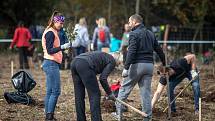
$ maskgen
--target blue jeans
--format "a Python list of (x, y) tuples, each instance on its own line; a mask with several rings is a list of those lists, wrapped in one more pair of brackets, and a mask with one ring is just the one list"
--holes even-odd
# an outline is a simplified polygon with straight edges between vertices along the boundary
[[(200, 92), (199, 77), (198, 77), (190, 84), (192, 84), (192, 88), (194, 93), (194, 97), (195, 111), (198, 111), (199, 109), (199, 102)], [(174, 91), (175, 87), (186, 77), (183, 77), (179, 78), (170, 78), (169, 81), (170, 87), (169, 85), (170, 91), (170, 99), (171, 101), (174, 100), (175, 96), (174, 95)], [(172, 112), (176, 112), (176, 108), (175, 101), (174, 101), (171, 106), (171, 110)]]
[(46, 75), (46, 88), (45, 105), (45, 113), (54, 113), (54, 112), (58, 98), (61, 92), (60, 75), (59, 68), (59, 64), (54, 61), (48, 60), (44, 60), (43, 62), (43, 66), (42, 66), (44, 71)]

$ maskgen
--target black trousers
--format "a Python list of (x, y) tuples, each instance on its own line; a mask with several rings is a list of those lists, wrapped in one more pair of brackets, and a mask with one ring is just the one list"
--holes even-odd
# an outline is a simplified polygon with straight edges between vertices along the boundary
[(28, 58), (27, 57), (28, 51), (27, 47), (20, 47), (19, 49), (18, 47), (19, 55), (19, 59), (20, 69), (29, 69)]
[(91, 116), (91, 121), (102, 121), (100, 105), (101, 94), (99, 89), (99, 85), (96, 77), (96, 73), (90, 67), (87, 61), (82, 59), (74, 59), (71, 65), (71, 68), (72, 76), (74, 84), (75, 100), (76, 111), (77, 117), (77, 121), (86, 121), (85, 108), (85, 87), (86, 89), (89, 97)]
[(62, 60), (61, 64), (60, 65), (60, 69), (63, 70), (65, 69), (65, 62), (67, 58), (67, 54), (64, 52), (62, 52), (63, 57)]
[(75, 56), (77, 56), (81, 54), (86, 52), (86, 47), (82, 46), (78, 47), (76, 47), (75, 50)]

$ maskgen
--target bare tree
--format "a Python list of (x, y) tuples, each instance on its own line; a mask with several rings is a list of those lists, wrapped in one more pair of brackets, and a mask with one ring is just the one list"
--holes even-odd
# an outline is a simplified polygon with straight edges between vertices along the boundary
[(148, 27), (149, 26), (149, 22), (150, 8), (150, 0), (144, 0), (145, 6), (144, 4), (145, 8), (144, 6), (145, 15), (144, 16), (145, 18), (144, 23), (145, 21), (145, 26)]
[[(202, 30), (204, 23), (204, 19), (207, 13), (208, 7), (208, 0), (204, 0), (204, 2), (203, 0), (201, 6), (196, 8), (196, 12), (198, 16), (199, 14), (198, 19), (198, 25), (196, 27), (195, 33), (193, 39), (194, 40), (196, 40), (198, 33), (200, 34), (200, 39), (203, 40)], [(191, 50), (194, 52), (195, 51), (194, 46), (194, 44), (191, 45)], [(202, 48), (203, 48), (201, 43), (200, 46), (199, 51), (202, 52)]]
[(112, 0), (109, 0), (108, 13), (108, 22), (110, 26), (111, 20), (111, 14), (112, 4)]
[(139, 14), (140, 0), (136, 0), (136, 10), (135, 8), (136, 12), (135, 10), (136, 14)]
[(124, 11), (125, 15), (124, 13), (125, 17), (125, 20), (129, 19), (128, 18), (128, 14), (127, 9), (126, 2), (127, 1), (123, 0)]

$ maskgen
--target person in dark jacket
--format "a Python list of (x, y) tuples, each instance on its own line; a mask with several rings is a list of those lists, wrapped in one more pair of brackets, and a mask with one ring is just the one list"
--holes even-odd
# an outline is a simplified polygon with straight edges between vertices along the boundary
[(77, 117), (77, 121), (86, 121), (85, 110), (85, 87), (88, 93), (90, 103), (91, 119), (93, 121), (102, 121), (100, 105), (101, 94), (99, 88), (99, 86), (96, 75), (100, 74), (99, 80), (101, 84), (109, 98), (114, 100), (115, 98), (113, 93), (112, 93), (108, 83), (107, 79), (109, 75), (113, 70), (115, 68), (116, 62), (113, 56), (103, 52), (96, 51), (92, 52), (89, 52), (81, 54), (80, 55), (75, 57), (71, 64), (71, 68), (72, 76), (74, 84), (75, 100), (76, 111)]
[[(121, 85), (118, 96), (118, 99), (123, 100), (125, 100), (129, 95), (132, 90), (137, 83), (140, 89), (140, 92), (142, 104), (142, 111), (146, 113), (148, 116), (144, 118), (144, 121), (146, 121), (150, 120), (152, 112), (151, 105), (151, 81), (153, 73), (153, 51), (156, 51), (159, 56), (161, 60), (163, 65), (165, 65), (165, 56), (163, 52), (156, 39), (155, 35), (144, 27), (142, 18), (140, 15), (134, 14), (136, 15), (132, 15), (129, 19), (129, 25), (132, 29), (132, 30), (129, 34), (129, 41), (128, 50), (123, 72), (122, 71), (122, 76), (125, 77)], [(122, 106), (120, 103), (116, 103), (116, 107), (117, 111), (115, 116), (120, 120), (121, 120), (122, 112)]]
[[(62, 45), (69, 42), (63, 27), (59, 30), (58, 34), (60, 41), (60, 45)], [(62, 52), (63, 56), (62, 60), (62, 64), (61, 62), (60, 67), (61, 70), (65, 69), (65, 62), (67, 58), (67, 53), (63, 51)]]
[[(196, 58), (195, 54), (187, 53), (187, 55), (182, 58), (174, 60), (170, 63), (170, 65), (169, 69), (166, 69), (167, 72), (169, 76), (170, 97), (171, 103), (173, 99), (174, 101), (174, 90), (177, 85), (181, 82), (182, 82), (184, 78), (188, 78), (192, 85), (194, 94), (195, 113), (196, 114), (198, 114), (199, 108), (200, 87), (199, 80), (199, 76), (196, 70)], [(166, 77), (162, 71), (163, 71), (162, 68), (159, 68), (159, 73), (160, 71), (161, 75), (157, 89), (154, 94), (152, 101), (152, 109), (155, 105), (155, 104), (159, 99), (161, 95), (167, 84)], [(175, 100), (171, 106), (171, 110), (172, 112), (176, 112)]]

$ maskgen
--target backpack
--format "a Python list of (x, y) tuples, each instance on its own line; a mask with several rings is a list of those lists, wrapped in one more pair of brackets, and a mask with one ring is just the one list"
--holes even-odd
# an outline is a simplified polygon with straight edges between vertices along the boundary
[(8, 103), (8, 104), (13, 103), (19, 103), (27, 105), (34, 103), (35, 103), (34, 99), (29, 95), (27, 93), (33, 89), (36, 85), (36, 83), (30, 74), (31, 73), (29, 73), (25, 71), (21, 71), (17, 72), (17, 73), (13, 75), (11, 80), (14, 87), (17, 91), (15, 92), (6, 92), (4, 93), (4, 97)]
[(106, 39), (106, 37), (105, 33), (106, 35), (105, 30), (104, 28), (99, 28), (98, 33), (98, 37), (100, 41), (100, 42), (104, 43)]

